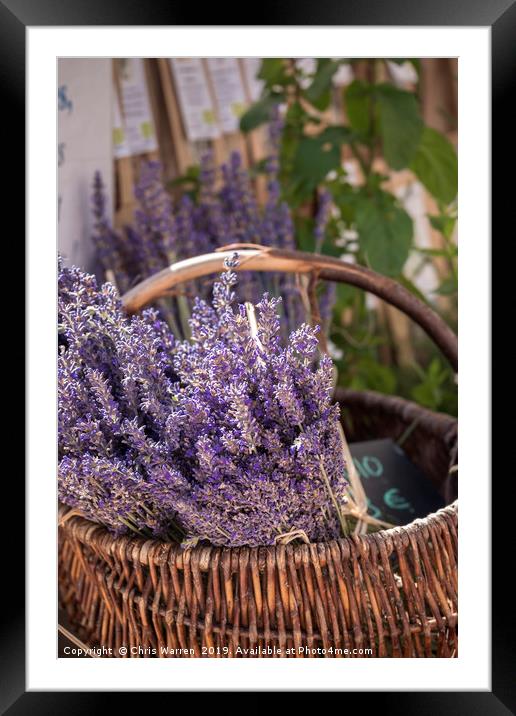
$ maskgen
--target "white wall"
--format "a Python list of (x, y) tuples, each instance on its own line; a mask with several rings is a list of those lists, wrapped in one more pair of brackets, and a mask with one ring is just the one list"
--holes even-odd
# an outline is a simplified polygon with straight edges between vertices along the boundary
[(113, 194), (112, 143), (112, 68), (110, 59), (93, 59), (66, 58), (58, 60), (58, 194), (59, 198), (58, 221), (58, 248), (67, 265), (75, 264), (89, 271), (94, 269), (93, 257), (91, 200), (93, 175), (98, 168), (102, 173), (111, 205)]

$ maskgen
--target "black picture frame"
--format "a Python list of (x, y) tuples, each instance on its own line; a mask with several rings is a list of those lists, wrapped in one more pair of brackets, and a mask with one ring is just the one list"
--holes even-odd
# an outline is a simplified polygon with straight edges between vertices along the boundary
[[(363, 0), (359, 3), (339, 3), (335, 0), (321, 0), (310, 5), (289, 0), (280, 4), (265, 1), (256, 6), (252, 18), (255, 25), (491, 26), (492, 36), (492, 150), (498, 171), (493, 172), (492, 191), (493, 231), (501, 231), (501, 224), (513, 205), (513, 181), (505, 181), (500, 169), (510, 161), (512, 118), (506, 107), (516, 85), (516, 0), (468, 0), (437, 0), (409, 4), (400, 0)], [(25, 74), (25, 33), (27, 26), (120, 25), (190, 25), (194, 14), (165, 0), (87, 0), (0, 0), (0, 85), (2, 89), (4, 135), (10, 138), (3, 149), (13, 156), (7, 158), (3, 173), (7, 181), (10, 214), (17, 217), (18, 232), (24, 216)], [(379, 713), (416, 714), (478, 714), (483, 716), (516, 713), (514, 633), (508, 619), (514, 608), (508, 583), (506, 554), (511, 545), (504, 535), (504, 527), (510, 523), (509, 505), (502, 485), (493, 485), (493, 528), (492, 659), (492, 692), (435, 692), (369, 693), (367, 707), (378, 707)], [(16, 544), (3, 552), (3, 591), (7, 601), (1, 615), (5, 618), (0, 643), (1, 692), (0, 712), (15, 716), (23, 714), (92, 714), (103, 704), (109, 708), (120, 696), (114, 693), (76, 692), (25, 692), (25, 660), (24, 553), (21, 524), (19, 518), (15, 524)], [(24, 486), (19, 473), (12, 470), (9, 501), (20, 506), (24, 503)], [(221, 6), (207, 6), (203, 11), (206, 25), (237, 24), (223, 21)], [(131, 694), (133, 709), (140, 703), (140, 694)], [(499, 443), (504, 443), (503, 427), (497, 434)], [(17, 312), (23, 299), (21, 291), (17, 298)], [(344, 707), (349, 708), (350, 694), (346, 694)], [(154, 694), (160, 698), (170, 698), (165, 694)], [(21, 239), (16, 244), (23, 250)]]

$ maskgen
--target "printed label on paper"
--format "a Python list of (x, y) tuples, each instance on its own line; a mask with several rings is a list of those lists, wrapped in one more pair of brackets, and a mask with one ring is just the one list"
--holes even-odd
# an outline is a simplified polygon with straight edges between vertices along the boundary
[(218, 138), (220, 134), (215, 110), (201, 58), (170, 58), (171, 65), (186, 134), (189, 141), (197, 141)]
[(239, 131), (239, 120), (247, 106), (245, 91), (237, 58), (209, 58), (207, 62), (211, 80), (217, 104), (218, 116), (223, 133), (233, 133)]
[(115, 87), (113, 90), (113, 153), (115, 158), (118, 159), (131, 156), (131, 149), (128, 143), (125, 127), (120, 109), (119, 96)]
[(142, 58), (128, 58), (119, 61), (120, 77), (121, 106), (123, 125), (126, 140), (132, 155), (156, 151), (157, 145), (153, 120), (146, 82), (143, 62)]

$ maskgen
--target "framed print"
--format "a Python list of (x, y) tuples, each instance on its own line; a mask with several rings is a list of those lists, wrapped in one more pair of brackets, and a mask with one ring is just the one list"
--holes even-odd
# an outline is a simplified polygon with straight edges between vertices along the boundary
[[(19, 174), (26, 145), (27, 304), (28, 308), (26, 566), (19, 550), (8, 549), (5, 580), (12, 590), (3, 645), (3, 713), (92, 711), (101, 691), (360, 691), (401, 713), (511, 713), (515, 708), (509, 621), (504, 501), (491, 488), (490, 218), (512, 204), (500, 172), (490, 180), (491, 152), (509, 154), (511, 144), (505, 103), (513, 81), (515, 9), (510, 1), (466, 7), (450, 2), (409, 9), (394, 2), (342, 9), (334, 4), (288, 11), (272, 7), (266, 26), (216, 25), (194, 25), (159, 3), (137, 8), (119, 3), (62, 6), (10, 0), (0, 6), (6, 138)], [(10, 182), (9, 202), (21, 217), (23, 179)], [(11, 529), (16, 544), (23, 542), (21, 522)]]

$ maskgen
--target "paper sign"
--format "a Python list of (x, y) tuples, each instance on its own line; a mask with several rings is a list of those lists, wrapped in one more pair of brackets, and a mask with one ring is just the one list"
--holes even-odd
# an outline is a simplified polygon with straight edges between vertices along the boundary
[(189, 141), (197, 141), (218, 138), (220, 134), (214, 107), (203, 65), (201, 58), (173, 58), (170, 60), (186, 134)]
[(122, 119), (125, 130), (126, 139), (132, 155), (156, 151), (157, 147), (154, 125), (147, 89), (143, 62), (142, 58), (127, 58), (120, 61), (120, 84)]
[(113, 93), (113, 153), (115, 158), (118, 159), (131, 156), (131, 149), (127, 140), (125, 127), (120, 109), (119, 97), (116, 88), (114, 88)]
[[(94, 248), (91, 239), (93, 220), (91, 209), (91, 198), (94, 173), (98, 169), (102, 174), (108, 198), (112, 197), (112, 67), (110, 59), (73, 59), (59, 59), (58, 68), (58, 91), (57, 95), (58, 133), (57, 159), (58, 163), (58, 248), (67, 265), (74, 264), (88, 271), (94, 270)], [(112, 212), (108, 204), (108, 216)]]
[(208, 58), (207, 63), (217, 104), (219, 121), (223, 132), (230, 134), (239, 131), (239, 120), (246, 108), (247, 104), (244, 87), (237, 58)]
[(444, 506), (444, 500), (426, 475), (411, 462), (403, 450), (390, 439), (351, 443), (350, 451), (368, 499), (369, 511), (372, 516), (396, 525), (407, 524), (417, 518), (423, 518)]
[(262, 63), (262, 58), (256, 57), (250, 57), (241, 59), (245, 79), (249, 93), (250, 99), (253, 102), (257, 101), (260, 97), (264, 86), (264, 81), (258, 78), (258, 74)]

